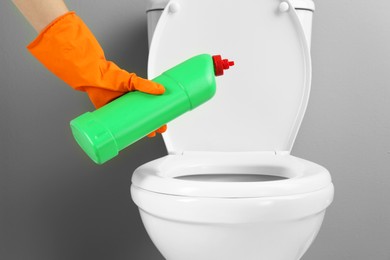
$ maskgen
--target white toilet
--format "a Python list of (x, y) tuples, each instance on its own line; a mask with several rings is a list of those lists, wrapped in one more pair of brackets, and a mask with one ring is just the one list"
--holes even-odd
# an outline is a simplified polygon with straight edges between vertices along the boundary
[(218, 54), (235, 61), (235, 66), (217, 79), (217, 92), (215, 97), (207, 103), (169, 123), (168, 130), (163, 136), (169, 154), (139, 167), (133, 174), (131, 190), (132, 199), (139, 208), (143, 223), (153, 242), (167, 260), (296, 260), (301, 258), (311, 244), (320, 229), (326, 209), (333, 200), (334, 189), (329, 172), (322, 166), (290, 155), (291, 150), (308, 102), (311, 81), (310, 42), (312, 15), (315, 6), (311, 0), (181, 0), (161, 1), (150, 1), (148, 13), (149, 31), (151, 40), (148, 70), (149, 78), (153, 78), (169, 68), (195, 55), (203, 53)]

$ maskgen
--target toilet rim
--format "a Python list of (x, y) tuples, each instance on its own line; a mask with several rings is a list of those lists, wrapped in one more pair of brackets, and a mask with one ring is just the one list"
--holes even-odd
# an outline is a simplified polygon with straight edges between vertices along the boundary
[[(178, 196), (191, 197), (232, 198), (250, 198), (286, 196), (314, 192), (322, 189), (331, 184), (331, 177), (328, 170), (322, 166), (312, 162), (287, 154), (282, 155), (273, 153), (257, 152), (197, 152), (193, 153), (186, 153), (179, 155), (168, 155), (140, 166), (135, 171), (132, 177), (132, 185), (141, 189), (156, 193)], [(287, 178), (282, 180), (243, 182), (238, 181), (228, 182), (218, 182), (198, 181), (174, 178), (181, 176), (208, 174), (234, 174), (272, 175)]]

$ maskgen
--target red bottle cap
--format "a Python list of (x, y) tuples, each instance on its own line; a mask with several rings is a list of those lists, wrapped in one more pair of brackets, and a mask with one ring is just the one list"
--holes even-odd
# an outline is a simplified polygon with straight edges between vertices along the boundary
[(229, 68), (229, 67), (234, 65), (234, 61), (230, 61), (227, 59), (223, 59), (222, 60), (221, 55), (216, 55), (212, 56), (214, 64), (215, 77), (216, 76), (220, 76), (224, 74), (224, 70), (230, 69)]

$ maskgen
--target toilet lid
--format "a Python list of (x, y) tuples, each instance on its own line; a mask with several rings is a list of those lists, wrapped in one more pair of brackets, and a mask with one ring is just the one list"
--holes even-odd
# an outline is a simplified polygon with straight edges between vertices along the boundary
[(151, 43), (148, 66), (148, 75), (151, 80), (166, 70), (191, 57), (202, 53), (219, 54), (223, 57), (235, 61), (235, 65), (222, 76), (217, 78), (217, 93), (211, 100), (192, 111), (183, 115), (169, 123), (167, 132), (163, 134), (169, 153), (180, 153), (188, 151), (290, 151), (304, 115), (309, 95), (311, 76), (310, 54), (302, 27), (296, 13), (289, 0), (283, 2), (279, 0), (247, 0), (243, 1), (223, 0), (170, 0), (158, 23)]

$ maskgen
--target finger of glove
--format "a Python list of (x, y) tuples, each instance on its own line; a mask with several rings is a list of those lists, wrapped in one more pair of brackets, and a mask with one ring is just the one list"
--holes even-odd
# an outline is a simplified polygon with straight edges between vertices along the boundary
[(137, 79), (132, 80), (133, 89), (136, 90), (146, 93), (150, 94), (159, 95), (164, 93), (165, 92), (165, 88), (162, 85), (152, 81), (138, 77), (137, 78)]
[(155, 137), (156, 135), (156, 133), (164, 133), (167, 129), (167, 125), (163, 125), (163, 126), (154, 131), (147, 135), (149, 137)]
[(151, 132), (151, 133), (146, 136), (150, 138), (151, 138), (156, 136), (156, 131), (155, 131)]
[(159, 133), (164, 133), (167, 129), (167, 125), (163, 125), (163, 126), (157, 129), (156, 132)]

